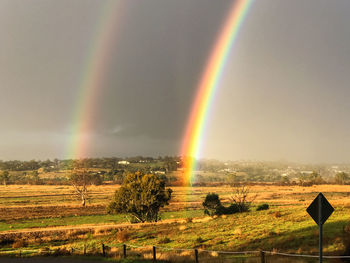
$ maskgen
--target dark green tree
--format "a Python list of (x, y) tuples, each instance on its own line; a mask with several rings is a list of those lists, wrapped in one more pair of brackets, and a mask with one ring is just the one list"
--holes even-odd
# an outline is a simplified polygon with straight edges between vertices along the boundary
[(136, 172), (127, 175), (124, 180), (122, 185), (115, 193), (113, 201), (109, 205), (107, 209), (108, 213), (126, 213), (132, 215), (137, 221), (142, 222), (150, 221), (151, 222), (157, 222), (159, 219), (159, 209), (169, 204), (168, 203), (171, 198), (172, 189), (165, 189), (165, 181), (153, 174), (144, 174), (140, 172)]
[(210, 216), (217, 214), (217, 210), (222, 206), (218, 194), (212, 193), (208, 193), (203, 203), (202, 204), (205, 210), (204, 209), (204, 213)]

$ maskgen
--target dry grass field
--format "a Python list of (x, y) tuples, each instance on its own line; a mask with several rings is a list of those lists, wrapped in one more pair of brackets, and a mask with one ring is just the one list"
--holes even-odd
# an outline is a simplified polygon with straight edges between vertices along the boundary
[[(114, 185), (91, 186), (89, 189), (89, 201), (87, 207), (82, 208), (73, 187), (69, 186), (22, 185), (12, 185), (6, 186), (0, 185), (0, 221), (12, 221), (18, 219), (26, 219), (74, 216), (91, 215), (100, 215), (105, 214), (105, 207), (110, 202), (115, 190), (120, 186)], [(249, 186), (252, 195), (257, 195), (254, 203), (267, 203), (275, 205), (294, 205), (306, 207), (319, 192), (323, 192), (333, 205), (345, 207), (350, 206), (350, 186), (346, 185), (317, 185), (309, 187), (293, 186), (278, 186), (265, 184)], [(210, 192), (214, 192), (218, 194), (223, 202), (228, 202), (233, 193), (233, 188), (228, 187), (173, 187), (173, 197), (168, 207), (164, 208), (164, 211), (176, 211), (196, 209), (202, 209), (201, 204), (206, 194)]]
[[(93, 186), (89, 187), (89, 201), (86, 208), (82, 208), (73, 187), (69, 186), (24, 185), (10, 185), (6, 186), (0, 185), (0, 220), (6, 220), (22, 218), (28, 218), (75, 215), (104, 214), (106, 205), (109, 203), (118, 185), (111, 185)], [(328, 199), (336, 206), (350, 206), (350, 185), (315, 185), (310, 187), (292, 186), (278, 186), (265, 184), (248, 186), (252, 195), (257, 195), (255, 203), (265, 203), (280, 205), (308, 205), (319, 192), (323, 192)], [(176, 211), (191, 209), (200, 209), (202, 201), (207, 193), (212, 192), (219, 194), (222, 202), (228, 202), (233, 193), (233, 189), (227, 185), (222, 187), (171, 187), (174, 191), (170, 206), (166, 207), (165, 210)]]

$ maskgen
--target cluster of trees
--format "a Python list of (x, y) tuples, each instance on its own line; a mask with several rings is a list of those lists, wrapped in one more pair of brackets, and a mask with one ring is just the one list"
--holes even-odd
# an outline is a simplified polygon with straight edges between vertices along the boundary
[[(121, 183), (128, 174), (140, 171), (144, 173), (158, 173), (163, 174), (164, 179), (170, 179), (164, 175), (178, 169), (181, 161), (179, 157), (170, 157), (168, 156), (155, 158), (149, 157), (135, 156), (137, 157), (121, 158), (114, 157), (108, 158), (91, 158), (71, 160), (60, 160), (56, 159), (52, 160), (40, 161), (33, 160), (29, 161), (0, 161), (0, 183), (7, 184), (69, 184), (70, 182), (66, 175), (77, 170), (86, 170), (101, 181), (112, 181), (115, 183)], [(42, 176), (48, 172), (54, 172), (54, 176)], [(119, 161), (125, 161), (126, 165)]]
[(313, 171), (314, 172), (302, 173), (300, 172), (291, 177), (292, 176), (282, 176), (278, 174), (271, 174), (268, 176), (259, 176), (257, 175), (251, 176), (244, 172), (219, 173), (205, 174), (200, 174), (196, 175), (196, 185), (204, 186), (207, 185), (233, 185), (241, 183), (248, 183), (271, 182), (280, 185), (292, 185), (309, 186), (323, 184), (350, 184), (350, 175), (345, 172), (339, 172), (333, 176), (328, 178), (323, 177), (319, 172)]
[[(350, 164), (326, 165), (318, 164), (299, 164), (287, 162), (255, 162), (251, 161), (223, 162), (215, 160), (200, 160), (198, 163), (198, 169), (200, 173), (197, 177), (196, 183), (200, 185), (231, 184), (239, 183), (272, 182), (277, 184), (290, 185), (301, 185), (306, 186), (314, 184), (330, 184), (334, 183), (339, 184), (348, 184), (350, 180), (346, 176), (350, 171)], [(340, 170), (344, 172), (336, 172)]]
[[(116, 191), (113, 199), (107, 208), (108, 213), (118, 213), (129, 214), (135, 219), (130, 221), (136, 222), (157, 221), (160, 219), (159, 212), (160, 208), (168, 204), (171, 198), (172, 191), (170, 188), (166, 189), (165, 186), (165, 181), (160, 176), (153, 174), (145, 174), (141, 172), (134, 173), (129, 173), (123, 182), (120, 188)], [(81, 205), (85, 207), (89, 197), (88, 192), (89, 185), (95, 185), (101, 183), (100, 178), (96, 176), (96, 175), (85, 170), (74, 170), (69, 176), (69, 181), (74, 188), (78, 197), (81, 201)]]
[(0, 184), (6, 185), (9, 184), (29, 184), (38, 185), (43, 183), (42, 179), (39, 176), (39, 174), (37, 170), (26, 172), (17, 172), (10, 174), (9, 170), (4, 170), (6, 171), (0, 171)]
[(32, 160), (30, 161), (20, 161), (16, 160), (10, 161), (1, 161), (0, 159), (0, 170), (16, 171), (20, 171), (37, 170), (42, 167), (44, 167), (46, 163), (44, 162)]
[[(66, 175), (72, 171), (77, 170), (86, 170), (100, 178), (99, 180), (103, 182), (112, 182), (121, 184), (129, 173), (135, 173), (139, 171), (145, 174), (159, 174), (169, 184), (175, 183), (178, 179), (176, 173), (172, 173), (182, 166), (182, 159), (179, 157), (172, 157), (168, 156), (155, 158), (151, 157), (136, 156), (125, 158), (114, 157), (106, 158), (91, 158), (71, 160), (57, 160), (59, 159), (40, 161), (35, 160), (25, 161), (0, 161), (0, 184), (69, 184), (70, 182)], [(228, 162), (226, 163), (214, 160), (200, 160), (197, 167), (200, 171), (196, 176), (195, 185), (217, 185), (242, 183), (271, 182), (284, 185), (293, 185), (298, 184), (304, 186), (327, 183), (346, 184), (350, 183), (350, 178), (347, 172), (334, 173), (331, 166), (319, 165), (298, 165), (289, 163), (275, 162)], [(350, 171), (350, 166), (342, 165), (338, 165), (339, 170)], [(51, 173), (49, 177), (44, 173)], [(318, 171), (312, 173), (306, 171)]]
[(228, 214), (232, 214), (240, 212), (245, 212), (249, 211), (252, 203), (255, 199), (257, 195), (251, 195), (248, 187), (244, 185), (235, 185), (232, 190), (233, 194), (230, 198), (230, 203), (227, 207), (222, 204), (218, 194), (214, 193), (208, 193), (205, 198), (204, 202), (202, 204), (204, 208), (204, 213), (210, 216)]
[(302, 173), (298, 175), (298, 179), (299, 185), (304, 186), (310, 186), (314, 185), (323, 184), (327, 182), (322, 178), (320, 174), (314, 171), (314, 172), (308, 174), (304, 174)]
[(4, 161), (0, 160), (0, 170), (16, 171), (20, 171), (37, 170), (41, 168), (49, 170), (65, 170), (89, 168), (114, 169), (119, 167), (123, 167), (123, 165), (118, 165), (118, 161), (126, 161), (131, 164), (148, 164), (154, 168), (154, 165), (169, 171), (177, 169), (181, 161), (181, 157), (174, 157), (168, 156), (155, 158), (151, 157), (135, 156), (137, 157), (130, 157), (122, 158), (118, 157), (102, 158), (95, 158), (73, 159), (62, 160), (56, 159), (52, 160), (48, 159), (44, 161), (38, 160), (23, 161), (17, 160)]
[(335, 182), (338, 184), (344, 185), (345, 184), (349, 184), (350, 182), (350, 177), (348, 173), (342, 172), (340, 172), (335, 175)]

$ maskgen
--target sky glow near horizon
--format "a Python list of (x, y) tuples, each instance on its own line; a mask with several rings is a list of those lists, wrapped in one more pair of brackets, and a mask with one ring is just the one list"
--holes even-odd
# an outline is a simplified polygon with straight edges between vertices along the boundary
[[(350, 2), (343, 0), (285, 1), (259, 0), (254, 3), (241, 31), (234, 51), (228, 59), (210, 114), (201, 156), (206, 158), (231, 159), (277, 160), (281, 159), (304, 162), (346, 162), (350, 152), (349, 123), (350, 108), (348, 83), (350, 79), (350, 16)], [(83, 134), (91, 143), (86, 156), (176, 155), (179, 151), (184, 130), (199, 78), (231, 2), (224, 0), (213, 1), (209, 0), (148, 0), (136, 3), (123, 3), (123, 16), (113, 40), (116, 45), (109, 53), (109, 65), (104, 71), (105, 78), (97, 102), (98, 107), (91, 117), (94, 125)], [(0, 49), (0, 89), (1, 93), (0, 114), (2, 125), (0, 132), (0, 159), (31, 159), (64, 158), (66, 144), (70, 137), (71, 121), (76, 101), (80, 76), (94, 32), (95, 25), (100, 21), (99, 12), (106, 1), (78, 0), (73, 2), (66, 0), (51, 2), (35, 0), (2, 0), (0, 4), (0, 31), (2, 38)]]

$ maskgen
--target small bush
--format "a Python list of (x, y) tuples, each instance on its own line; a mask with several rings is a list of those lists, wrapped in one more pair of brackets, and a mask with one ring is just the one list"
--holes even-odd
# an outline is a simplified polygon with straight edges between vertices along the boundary
[(222, 205), (217, 208), (216, 211), (216, 215), (224, 215), (233, 214), (239, 212), (239, 207), (235, 204), (231, 204), (231, 205), (227, 207), (223, 206)]
[(17, 240), (12, 244), (12, 248), (21, 248), (26, 246), (26, 244), (24, 240)]
[(194, 220), (193, 219), (192, 217), (188, 217), (187, 219), (186, 217), (186, 223), (190, 223)]
[(234, 186), (233, 191), (234, 195), (230, 198), (232, 203), (237, 205), (238, 209), (239, 207), (239, 212), (248, 212), (250, 209), (251, 203), (254, 201), (257, 196), (256, 194), (251, 196), (249, 187), (245, 186), (246, 185), (241, 185), (237, 184), (239, 185)]
[(226, 208), (226, 213), (224, 214), (231, 214), (238, 213), (240, 211), (238, 205), (236, 204), (231, 204), (230, 206)]
[(265, 203), (260, 205), (259, 205), (256, 210), (256, 211), (267, 210), (269, 209), (269, 205)]
[(118, 231), (117, 234), (117, 240), (120, 242), (124, 242), (128, 240), (130, 235), (129, 236), (129, 232), (125, 230), (120, 230), (122, 231)]
[(282, 216), (282, 214), (278, 211), (277, 211), (273, 213), (273, 216), (276, 218), (278, 218)]
[(165, 238), (161, 238), (158, 243), (161, 244), (166, 244), (171, 242), (171, 240), (167, 237), (163, 237)]

